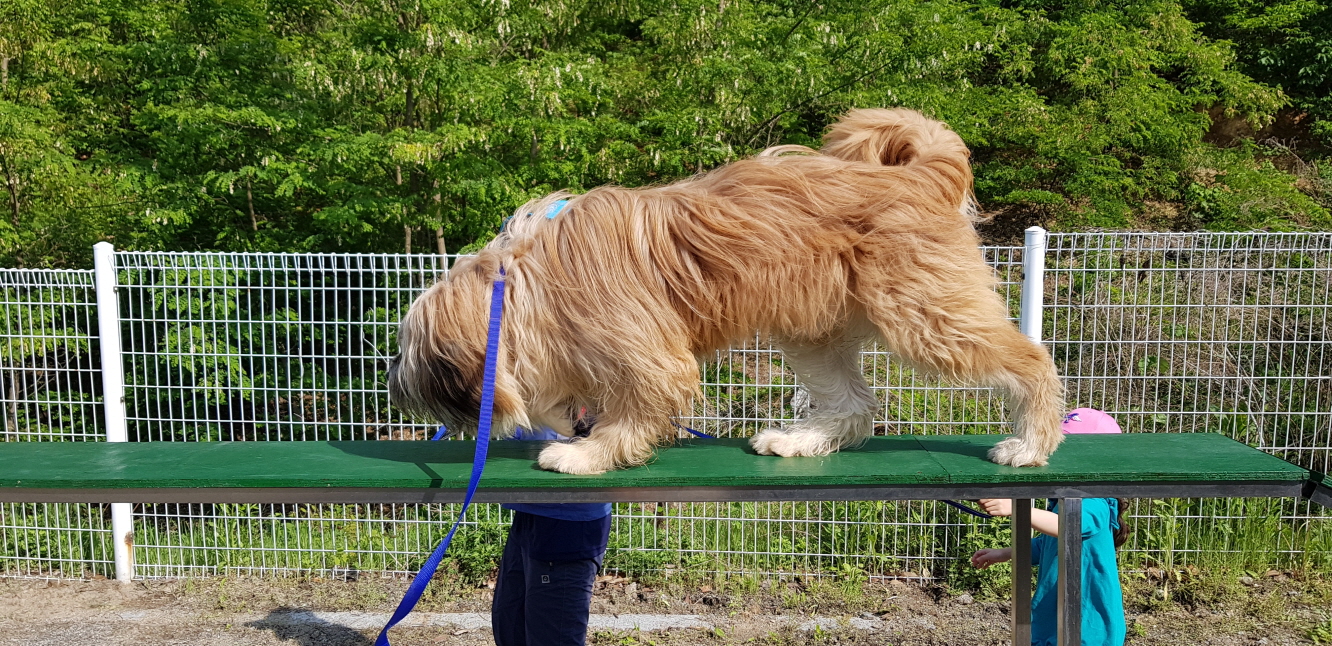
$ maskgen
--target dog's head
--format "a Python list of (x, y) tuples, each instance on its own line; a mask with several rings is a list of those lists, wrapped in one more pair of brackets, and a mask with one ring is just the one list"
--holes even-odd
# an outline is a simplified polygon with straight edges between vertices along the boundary
[[(390, 362), (388, 376), (390, 397), (395, 406), (410, 414), (434, 418), (454, 431), (470, 431), (478, 425), (483, 383), (490, 304), (494, 281), (499, 275), (500, 258), (498, 253), (484, 249), (477, 257), (461, 259), (449, 274), (416, 299), (401, 322), (398, 336), (399, 352)], [(503, 361), (504, 353), (502, 349), (497, 364), (494, 415), (494, 428), (497, 435), (503, 435), (517, 425), (525, 425), (526, 419), (522, 404)]]

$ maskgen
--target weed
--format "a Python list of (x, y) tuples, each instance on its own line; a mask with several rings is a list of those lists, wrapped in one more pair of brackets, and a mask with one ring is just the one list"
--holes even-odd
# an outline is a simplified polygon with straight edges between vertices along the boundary
[(1005, 599), (1011, 589), (1012, 573), (1011, 563), (998, 564), (982, 570), (971, 566), (970, 557), (976, 550), (1011, 547), (1013, 543), (1011, 524), (1008, 519), (993, 518), (971, 522), (969, 529), (960, 539), (949, 564), (948, 585), (955, 589), (972, 591), (982, 600)]
[(1122, 578), (1124, 585), (1126, 599), (1136, 599), (1138, 606), (1147, 611), (1160, 611), (1178, 605), (1192, 610), (1203, 607), (1214, 607), (1241, 599), (1244, 595), (1244, 589), (1231, 569), (1204, 570), (1192, 565), (1175, 569), (1164, 569), (1150, 564), (1145, 569), (1124, 574)]
[(849, 561), (844, 561), (838, 571), (837, 576), (843, 597), (858, 599), (863, 595), (863, 589), (867, 579), (866, 572), (860, 564)]
[(648, 638), (639, 631), (635, 630), (630, 632), (619, 633), (612, 631), (596, 631), (591, 634), (588, 643), (598, 646), (657, 646), (657, 641)]
[(794, 591), (788, 590), (781, 593), (782, 607), (789, 609), (796, 609), (805, 608), (809, 603), (809, 597), (804, 591)]
[(1306, 635), (1313, 643), (1319, 645), (1332, 644), (1332, 614), (1324, 614), (1321, 622), (1317, 623), (1309, 629)]

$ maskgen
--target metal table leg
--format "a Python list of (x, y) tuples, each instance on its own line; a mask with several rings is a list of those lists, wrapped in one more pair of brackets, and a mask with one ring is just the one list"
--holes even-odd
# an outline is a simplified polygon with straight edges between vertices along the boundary
[(1082, 498), (1063, 498), (1059, 503), (1058, 576), (1058, 646), (1081, 646), (1081, 638), (1082, 544)]
[(1012, 629), (1012, 646), (1031, 646), (1031, 602), (1032, 588), (1031, 521), (1032, 499), (1013, 499), (1012, 503), (1013, 515), (1012, 514), (1013, 558), (1011, 627)]

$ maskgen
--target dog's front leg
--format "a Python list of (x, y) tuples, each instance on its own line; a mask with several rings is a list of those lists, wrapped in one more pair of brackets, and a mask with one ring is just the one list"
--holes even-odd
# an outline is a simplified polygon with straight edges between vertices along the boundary
[(588, 437), (569, 442), (555, 442), (545, 447), (538, 456), (538, 464), (541, 468), (564, 473), (584, 475), (599, 474), (617, 468), (641, 464), (649, 458), (663, 433), (669, 433), (668, 429), (650, 426), (637, 421), (600, 416)]
[(810, 415), (783, 428), (766, 429), (752, 437), (750, 443), (757, 453), (787, 457), (827, 455), (840, 449), (860, 443), (871, 434), (874, 410), (878, 402), (861, 374), (859, 355), (865, 334), (851, 330), (829, 343), (808, 344), (786, 341), (779, 343), (787, 361), (801, 379), (811, 396)]

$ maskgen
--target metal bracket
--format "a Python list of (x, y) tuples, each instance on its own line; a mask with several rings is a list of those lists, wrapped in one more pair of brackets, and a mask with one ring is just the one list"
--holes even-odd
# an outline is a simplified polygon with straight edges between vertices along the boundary
[(1328, 509), (1332, 509), (1332, 486), (1329, 485), (1329, 478), (1326, 474), (1322, 474), (1317, 472), (1311, 472), (1309, 480), (1306, 483), (1302, 495), (1309, 500), (1322, 506)]

